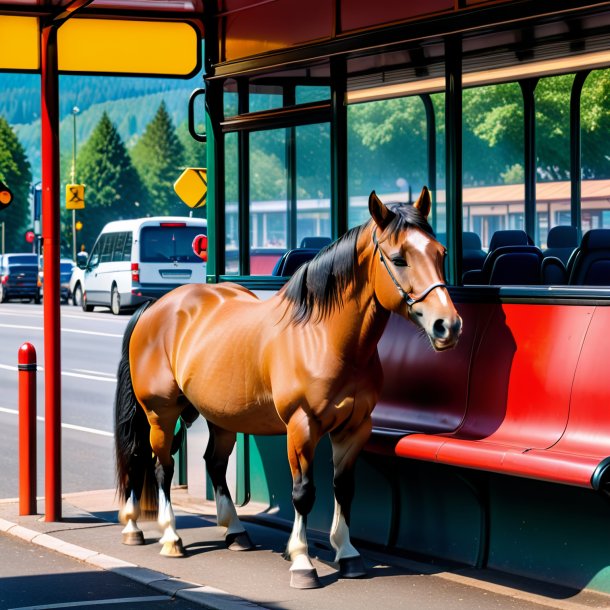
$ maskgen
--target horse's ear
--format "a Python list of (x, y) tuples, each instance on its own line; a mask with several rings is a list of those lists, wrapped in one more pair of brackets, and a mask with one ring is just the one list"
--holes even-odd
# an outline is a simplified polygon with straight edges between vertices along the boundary
[(431, 200), (430, 193), (427, 187), (424, 186), (418, 199), (414, 204), (414, 207), (420, 211), (426, 220), (430, 212), (431, 206)]
[(372, 191), (369, 197), (369, 210), (372, 217), (376, 223), (382, 230), (386, 228), (395, 215), (392, 211), (387, 208), (383, 202), (379, 199), (374, 191)]

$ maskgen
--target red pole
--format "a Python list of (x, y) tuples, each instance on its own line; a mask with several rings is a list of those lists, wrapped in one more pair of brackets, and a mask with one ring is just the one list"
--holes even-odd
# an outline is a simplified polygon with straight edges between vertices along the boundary
[(41, 149), (42, 171), (42, 218), (44, 289), (43, 311), (44, 315), (45, 408), (45, 521), (61, 521), (61, 380), (60, 343), (60, 282), (59, 269), (60, 247), (59, 216), (60, 212), (59, 151), (59, 114), (57, 48), (57, 25), (47, 23), (43, 25), (41, 33)]
[(36, 432), (36, 349), (31, 343), (26, 342), (21, 345), (18, 352), (19, 390), (19, 515), (33, 515), (37, 513), (36, 494), (37, 473), (36, 462), (37, 453)]

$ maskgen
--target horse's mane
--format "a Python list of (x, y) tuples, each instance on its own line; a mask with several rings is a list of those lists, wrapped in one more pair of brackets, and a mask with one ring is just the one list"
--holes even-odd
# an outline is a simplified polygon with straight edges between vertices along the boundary
[[(301, 266), (287, 283), (282, 292), (282, 299), (289, 302), (292, 306), (290, 313), (291, 321), (296, 324), (307, 322), (316, 314), (316, 322), (326, 317), (334, 310), (342, 306), (344, 294), (349, 286), (354, 283), (357, 257), (357, 244), (359, 235), (374, 221), (370, 220), (364, 224), (351, 229), (339, 239), (321, 250), (314, 258)], [(382, 233), (380, 241), (389, 235), (405, 230), (410, 226), (415, 227), (434, 237), (434, 231), (418, 209), (409, 204), (393, 202), (385, 205), (394, 213), (394, 217)]]

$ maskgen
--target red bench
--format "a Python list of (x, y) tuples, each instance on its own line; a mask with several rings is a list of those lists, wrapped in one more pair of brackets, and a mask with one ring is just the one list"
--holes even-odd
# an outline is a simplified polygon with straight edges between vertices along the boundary
[(578, 305), (516, 304), (457, 304), (464, 321), (464, 334), (456, 350), (435, 354), (420, 335), (403, 320), (393, 318), (379, 346), (386, 379), (383, 392), (374, 414), (374, 431), (368, 450), (393, 453), (399, 456), (597, 489), (605, 488), (610, 457), (610, 343), (607, 338), (610, 327), (610, 308)]

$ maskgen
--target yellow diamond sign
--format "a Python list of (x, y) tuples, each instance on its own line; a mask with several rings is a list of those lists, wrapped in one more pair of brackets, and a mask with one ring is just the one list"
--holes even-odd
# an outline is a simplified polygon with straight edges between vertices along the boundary
[(176, 181), (174, 185), (175, 192), (186, 205), (192, 208), (196, 208), (203, 207), (207, 201), (207, 168), (187, 168)]

